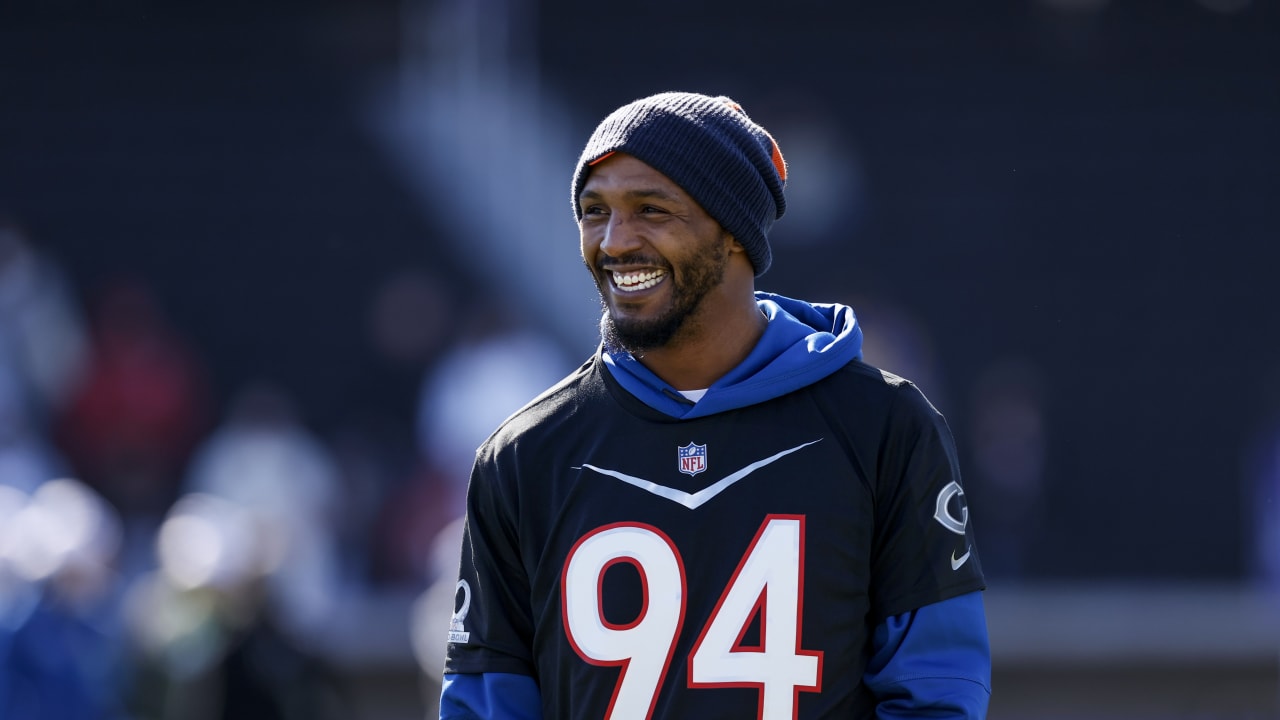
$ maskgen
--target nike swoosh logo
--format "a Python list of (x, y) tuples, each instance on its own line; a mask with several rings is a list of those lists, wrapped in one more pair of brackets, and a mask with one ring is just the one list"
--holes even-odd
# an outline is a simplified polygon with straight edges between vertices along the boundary
[(603, 475), (615, 478), (654, 495), (670, 500), (689, 509), (696, 509), (753, 472), (805, 447), (817, 443), (820, 439), (796, 446), (749, 465), (711, 485), (695, 493), (690, 493), (661, 485), (645, 479), (584, 463), (582, 467)]
[(958, 558), (955, 555), (954, 550), (951, 555), (951, 567), (953, 571), (956, 571), (966, 563), (970, 557), (971, 553), (971, 546), (966, 548), (965, 553)]

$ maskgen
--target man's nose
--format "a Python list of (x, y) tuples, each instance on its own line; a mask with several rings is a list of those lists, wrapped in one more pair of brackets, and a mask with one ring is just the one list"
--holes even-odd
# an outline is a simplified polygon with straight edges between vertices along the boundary
[(621, 212), (615, 212), (610, 217), (605, 229), (601, 244), (601, 251), (612, 257), (620, 257), (635, 250), (642, 244), (634, 221)]

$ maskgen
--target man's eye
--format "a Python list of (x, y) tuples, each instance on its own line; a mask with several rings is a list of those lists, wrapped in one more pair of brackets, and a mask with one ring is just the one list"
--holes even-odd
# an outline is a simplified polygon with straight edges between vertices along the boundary
[(592, 215), (601, 215), (605, 214), (604, 209), (598, 206), (589, 206), (583, 209), (582, 213), (584, 217)]
[(662, 208), (651, 206), (645, 206), (641, 208), (641, 214), (646, 214), (665, 213), (666, 211)]

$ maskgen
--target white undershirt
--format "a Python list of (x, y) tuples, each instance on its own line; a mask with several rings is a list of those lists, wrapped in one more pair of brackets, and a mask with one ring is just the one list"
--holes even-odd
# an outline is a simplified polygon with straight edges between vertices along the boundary
[(683, 396), (695, 403), (699, 401), (704, 396), (708, 389), (703, 389), (684, 391), (677, 391)]

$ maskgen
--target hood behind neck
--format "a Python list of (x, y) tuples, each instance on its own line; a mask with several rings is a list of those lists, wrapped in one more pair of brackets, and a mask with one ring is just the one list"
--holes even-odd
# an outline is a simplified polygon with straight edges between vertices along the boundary
[(852, 308), (839, 304), (814, 304), (766, 292), (755, 292), (756, 302), (769, 321), (765, 331), (755, 347), (742, 362), (710, 386), (697, 404), (687, 400), (629, 353), (618, 350), (602, 349), (603, 360), (613, 377), (629, 392), (647, 405), (673, 418), (692, 419), (752, 405), (789, 393), (823, 379), (851, 361), (861, 357), (862, 332)]

